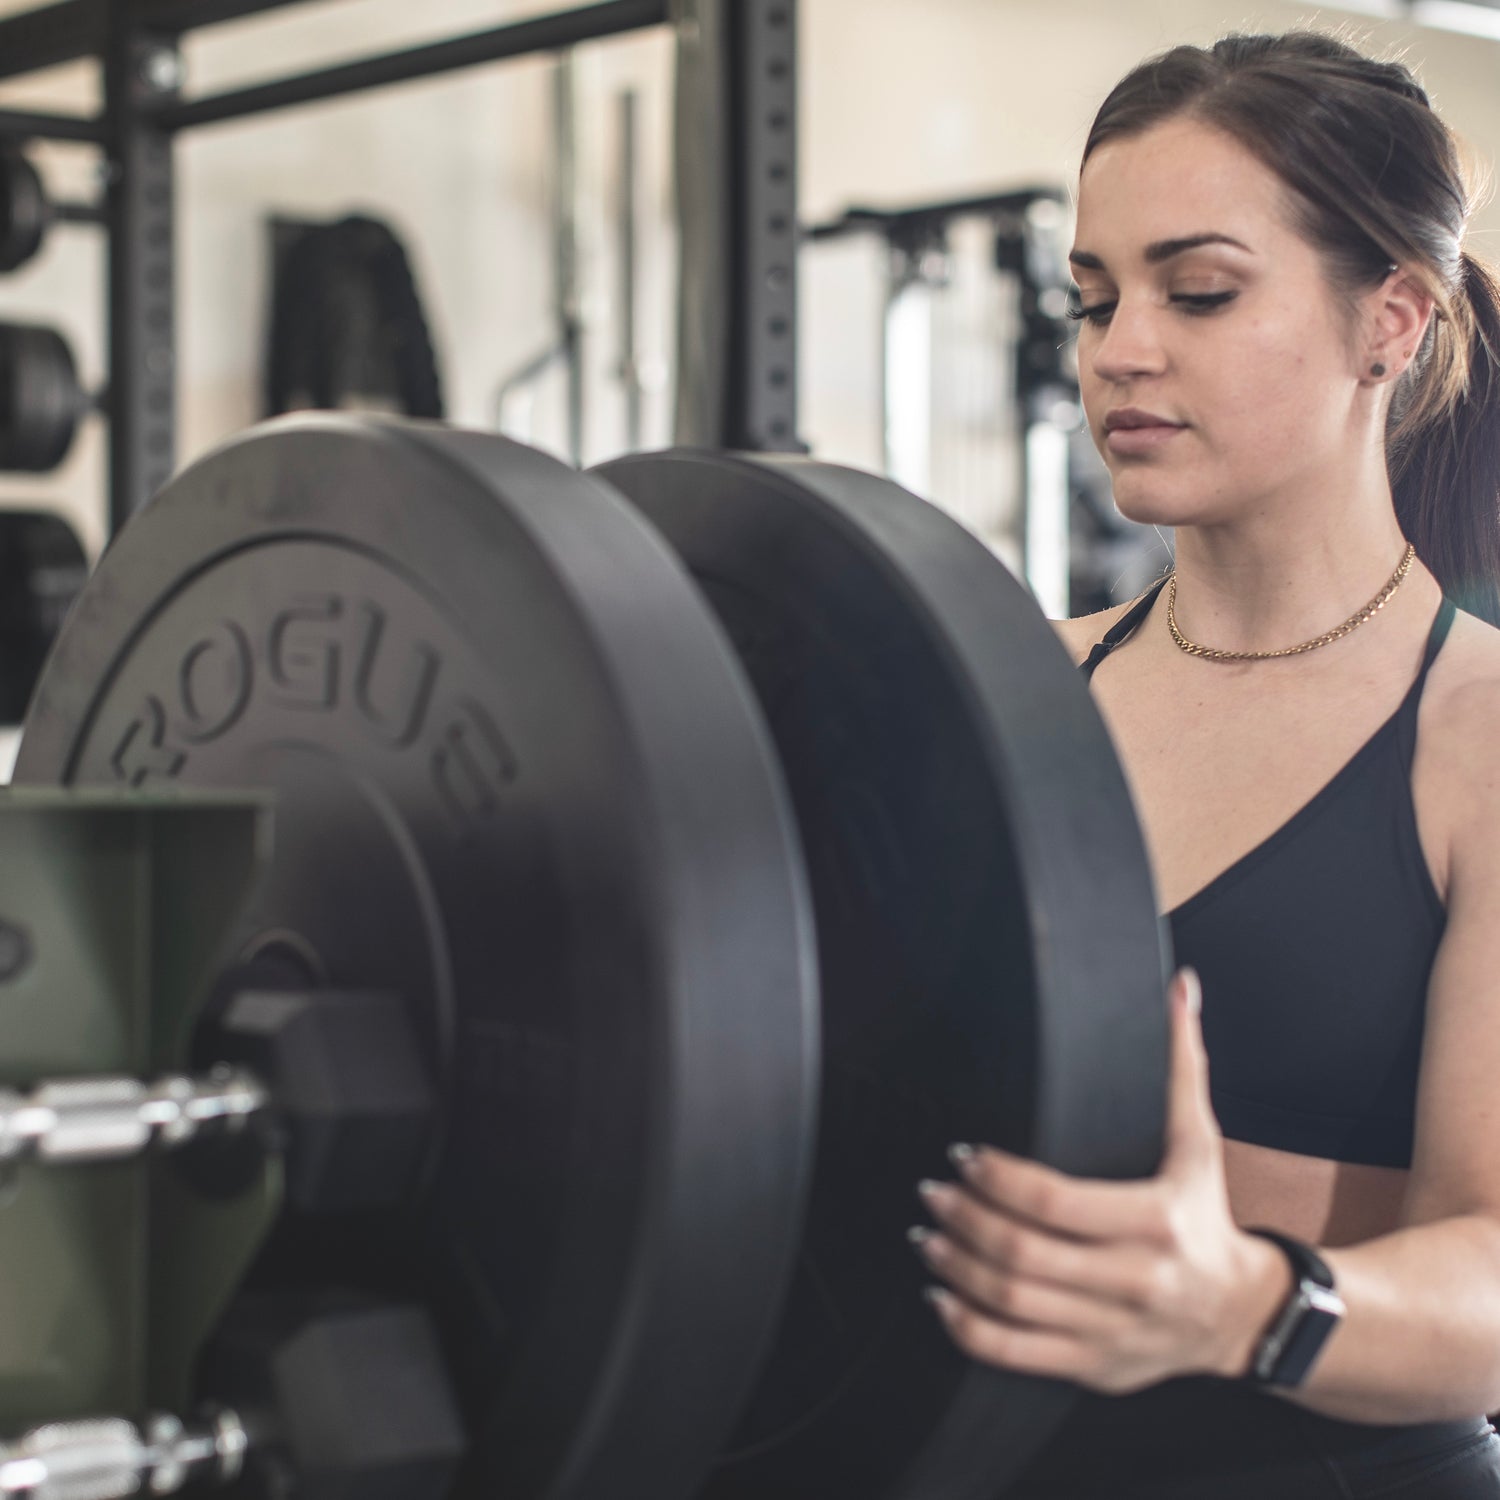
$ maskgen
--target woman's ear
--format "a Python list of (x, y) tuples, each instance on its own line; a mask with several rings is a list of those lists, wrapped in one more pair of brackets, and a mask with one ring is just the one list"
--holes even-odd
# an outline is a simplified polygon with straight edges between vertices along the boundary
[(1367, 295), (1366, 306), (1368, 335), (1366, 347), (1366, 376), (1374, 381), (1395, 380), (1407, 370), (1416, 356), (1434, 312), (1434, 300), (1430, 292), (1400, 267), (1392, 269), (1382, 284)]

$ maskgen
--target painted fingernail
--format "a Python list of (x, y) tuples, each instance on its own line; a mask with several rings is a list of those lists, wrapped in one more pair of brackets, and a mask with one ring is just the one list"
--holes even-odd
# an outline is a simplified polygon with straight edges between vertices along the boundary
[(946, 1316), (951, 1314), (956, 1308), (956, 1299), (949, 1292), (942, 1288), (930, 1285), (923, 1288), (922, 1295), (925, 1300), (942, 1314)]
[(934, 1231), (925, 1226), (916, 1225), (906, 1230), (906, 1239), (915, 1246), (922, 1246), (932, 1238)]
[(951, 1191), (945, 1184), (931, 1179), (925, 1179), (918, 1183), (918, 1193), (928, 1204), (936, 1206), (941, 1205), (947, 1200)]
[(947, 1148), (947, 1156), (959, 1169), (966, 1169), (975, 1159), (977, 1154), (975, 1146), (965, 1143), (954, 1143)]
[(1197, 1015), (1201, 1014), (1202, 1004), (1202, 994), (1201, 981), (1196, 970), (1190, 967), (1184, 967), (1181, 971), (1183, 979), (1186, 1004), (1190, 1014)]

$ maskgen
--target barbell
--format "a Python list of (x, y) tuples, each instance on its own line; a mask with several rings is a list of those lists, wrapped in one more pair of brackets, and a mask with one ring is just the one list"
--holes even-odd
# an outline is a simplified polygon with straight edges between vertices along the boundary
[[(265, 1407), (277, 1356), (233, 1357), (244, 1325), (304, 1328), (296, 1308), (346, 1289), (430, 1326), (443, 1371), (426, 1383), (434, 1416), (382, 1471), (391, 1496), (504, 1494), (534, 1500), (729, 1500), (855, 1494), (889, 1500), (991, 1500), (1066, 1414), (1069, 1389), (970, 1364), (921, 1303), (922, 1270), (905, 1241), (918, 1178), (939, 1174), (948, 1142), (980, 1139), (1090, 1177), (1145, 1175), (1161, 1154), (1167, 1052), (1162, 949), (1146, 857), (1119, 766), (1087, 692), (1030, 597), (986, 548), (934, 508), (882, 479), (806, 459), (680, 452), (624, 458), (585, 475), (504, 439), (417, 423), (303, 415), (254, 430), (188, 468), (117, 537), (62, 631), (28, 714), (8, 814), (110, 809), (188, 835), (135, 865), (175, 924), (157, 934), (177, 1020), (84, 1056), (32, 1047), (27, 1027), (63, 1025), (76, 988), (48, 982), (84, 941), (55, 910), (97, 856), (82, 854), (49, 882), (0, 816), (0, 923), (26, 935), (36, 957), (15, 980), (0, 1082), (21, 1097), (88, 1075), (237, 1079), (279, 1130), (217, 1129), (176, 1151), (150, 1138), (94, 1168), (147, 1186), (120, 1208), (128, 1234), (175, 1214), (144, 1284), (212, 1283), (160, 1338), (145, 1303), (87, 1352), (129, 1411), (99, 1413), (83, 1380), (50, 1421), (181, 1415), (207, 1469), (228, 1477), (213, 1433), (240, 1430), (253, 1494), (302, 1477), (307, 1495), (336, 1495), (351, 1475), (223, 1416)], [(238, 1042), (257, 1014), (351, 995), (397, 997), (383, 1047), (432, 1083), (419, 1160), (396, 1192), (333, 1209), (282, 1189), (311, 1157), (305, 1106), (277, 1103), (289, 1066)], [(28, 1160), (14, 1206), (77, 1203), (76, 1167)], [(275, 842), (252, 883), (249, 851), (263, 846), (269, 794)]]

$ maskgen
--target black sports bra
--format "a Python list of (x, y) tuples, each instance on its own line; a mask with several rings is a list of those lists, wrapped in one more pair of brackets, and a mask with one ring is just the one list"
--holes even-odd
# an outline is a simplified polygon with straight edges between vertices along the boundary
[[(1215, 1112), (1226, 1137), (1293, 1152), (1343, 1161), (1404, 1168), (1410, 1166), (1427, 982), (1447, 917), (1420, 847), (1410, 785), (1420, 698), (1427, 674), (1454, 620), (1455, 605), (1445, 597), (1434, 619), (1420, 670), (1397, 709), (1322, 789), (1268, 837), (1168, 915), (1177, 962), (1198, 969), (1204, 988), (1203, 1022)], [(1107, 633), (1080, 668), (1087, 677), (1145, 618), (1166, 580), (1162, 580)]]

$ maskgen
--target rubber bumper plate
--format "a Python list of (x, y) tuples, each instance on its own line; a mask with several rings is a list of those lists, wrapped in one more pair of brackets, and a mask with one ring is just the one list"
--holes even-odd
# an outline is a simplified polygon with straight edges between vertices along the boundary
[(958, 1354), (918, 1295), (926, 1276), (904, 1233), (922, 1217), (917, 1180), (953, 1175), (944, 1155), (948, 1142), (988, 1142), (1086, 1177), (1149, 1174), (1162, 1151), (1167, 1051), (1163, 961), (1149, 868), (1122, 774), (1087, 690), (1031, 598), (986, 548), (935, 508), (884, 480), (809, 460), (680, 452), (620, 459), (595, 471), (630, 498), (679, 553), (736, 644), (770, 726), (794, 802), (813, 889), (820, 952), (824, 1048), (816, 1177), (793, 1289), (752, 1401), (702, 1493), (709, 1500), (900, 1497), (904, 1500), (990, 1500), (1057, 1426), (1075, 1395), (1069, 1388), (976, 1366)]
[(677, 560), (631, 508), (597, 482), (500, 438), (352, 418), (303, 416), (264, 427), (193, 465), (122, 531), (88, 585), (45, 671), (24, 734), (17, 781), (79, 785), (271, 787), (277, 796), (276, 858), (227, 961), (296, 970), (301, 980), (407, 996), (446, 1099), (446, 1133), (424, 1201), (381, 1224), (305, 1226), (278, 1274), (346, 1281), (424, 1300), (434, 1312), (462, 1395), (474, 1454), (459, 1487), (466, 1493), (571, 1500), (686, 1496), (732, 1425), (783, 1304), (810, 1167), (818, 1032), (811, 919), (782, 780), (741, 669)]

